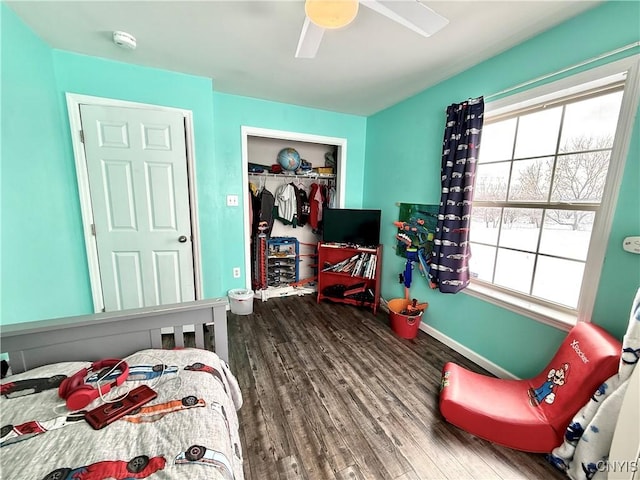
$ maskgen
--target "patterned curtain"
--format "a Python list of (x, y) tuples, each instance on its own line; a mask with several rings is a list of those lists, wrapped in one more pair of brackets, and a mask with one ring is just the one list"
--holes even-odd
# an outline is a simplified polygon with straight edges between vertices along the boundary
[(479, 151), (484, 109), (484, 99), (480, 97), (460, 104), (452, 104), (447, 109), (447, 118), (443, 142), (442, 165), (441, 169), (442, 193), (432, 255), (431, 269), (436, 285), (442, 293), (456, 293), (465, 288), (469, 282), (468, 260), (471, 252), (468, 245), (471, 205), (473, 197), (477, 156)]

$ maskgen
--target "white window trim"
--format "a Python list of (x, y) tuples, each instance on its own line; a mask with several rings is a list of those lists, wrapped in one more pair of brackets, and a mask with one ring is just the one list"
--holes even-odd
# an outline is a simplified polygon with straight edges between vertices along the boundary
[(629, 57), (598, 67), (507, 97), (485, 104), (485, 114), (498, 115), (508, 111), (523, 108), (531, 104), (558, 96), (556, 92), (571, 93), (576, 90), (575, 86), (594, 82), (594, 86), (606, 83), (613, 77), (620, 74), (625, 74), (626, 78), (621, 108), (602, 202), (595, 220), (583, 277), (583, 283), (576, 313), (568, 313), (564, 310), (513, 295), (480, 281), (473, 280), (463, 292), (541, 322), (567, 331), (579, 321), (591, 321), (606, 251), (625, 166), (629, 151), (632, 133), (640, 95), (640, 55), (634, 55)]

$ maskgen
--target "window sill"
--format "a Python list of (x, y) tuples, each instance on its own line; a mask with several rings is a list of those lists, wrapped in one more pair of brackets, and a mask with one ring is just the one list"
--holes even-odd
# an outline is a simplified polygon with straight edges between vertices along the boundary
[(462, 292), (474, 297), (478, 298), (540, 322), (565, 331), (569, 331), (577, 322), (577, 313), (573, 314), (569, 313), (547, 306), (538, 304), (518, 297), (502, 291), (499, 291), (488, 286), (472, 281)]

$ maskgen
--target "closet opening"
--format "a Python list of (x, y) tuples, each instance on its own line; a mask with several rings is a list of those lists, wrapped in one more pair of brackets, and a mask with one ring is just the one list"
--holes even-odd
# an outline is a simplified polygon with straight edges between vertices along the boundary
[[(291, 132), (242, 127), (243, 192), (245, 201), (244, 217), (244, 231), (246, 288), (254, 291), (256, 296), (265, 301), (272, 297), (312, 294), (316, 292), (317, 278), (317, 245), (322, 237), (322, 211), (327, 208), (343, 208), (346, 165), (346, 139)], [(277, 156), (282, 152), (280, 162)]]

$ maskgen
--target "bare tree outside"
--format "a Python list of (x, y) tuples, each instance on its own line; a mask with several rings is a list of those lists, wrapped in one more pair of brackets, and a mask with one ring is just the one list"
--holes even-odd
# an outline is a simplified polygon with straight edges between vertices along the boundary
[[(604, 190), (610, 157), (610, 146), (613, 140), (609, 137), (583, 137), (572, 138), (565, 148), (569, 153), (565, 155), (559, 155), (555, 165), (555, 171), (551, 193), (551, 200), (571, 203), (600, 202)], [(552, 179), (550, 173), (554, 171), (553, 158), (546, 158), (529, 162), (525, 167), (520, 169), (518, 176), (512, 184), (509, 200), (546, 201)], [(579, 230), (585, 219), (589, 218), (589, 213), (576, 210), (567, 211), (557, 210), (548, 210), (546, 220), (560, 225), (571, 226), (572, 230)], [(532, 217), (531, 222), (537, 221)]]

